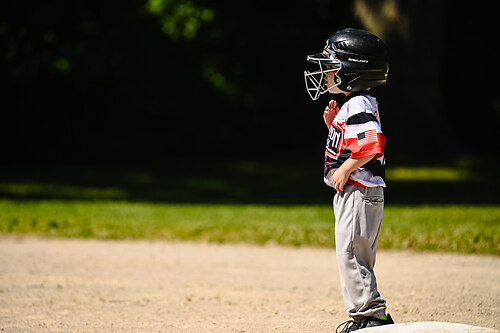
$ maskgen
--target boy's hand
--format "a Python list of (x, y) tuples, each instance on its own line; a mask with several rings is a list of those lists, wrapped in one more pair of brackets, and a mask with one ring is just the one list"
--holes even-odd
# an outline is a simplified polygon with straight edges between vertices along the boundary
[(371, 155), (358, 158), (349, 158), (337, 169), (335, 171), (332, 176), (332, 184), (336, 191), (344, 191), (344, 186), (349, 179), (352, 172), (365, 164), (374, 158), (377, 155), (375, 154)]
[(335, 190), (338, 191), (344, 191), (344, 186), (348, 180), (351, 174), (350, 170), (346, 170), (342, 168), (339, 168), (333, 173), (332, 178), (332, 184)]
[(323, 116), (326, 125), (330, 130), (330, 127), (335, 117), (339, 111), (339, 108), (336, 101), (332, 99), (329, 103), (327, 107), (325, 109)]

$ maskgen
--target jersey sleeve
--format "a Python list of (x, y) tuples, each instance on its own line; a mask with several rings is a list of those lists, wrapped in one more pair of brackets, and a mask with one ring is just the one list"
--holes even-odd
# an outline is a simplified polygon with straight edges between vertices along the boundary
[(351, 158), (359, 158), (376, 154), (375, 158), (379, 158), (384, 155), (385, 137), (381, 129), (380, 121), (375, 114), (375, 111), (371, 103), (365, 100), (362, 100), (358, 103), (354, 104), (349, 108), (348, 113), (345, 130), (345, 143), (347, 147), (351, 152)]

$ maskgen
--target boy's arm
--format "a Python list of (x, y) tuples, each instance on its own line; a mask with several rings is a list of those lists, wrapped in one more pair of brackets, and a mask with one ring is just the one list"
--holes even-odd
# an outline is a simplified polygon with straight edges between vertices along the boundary
[(345, 161), (334, 173), (332, 177), (332, 184), (336, 191), (344, 191), (344, 186), (346, 182), (347, 182), (349, 178), (351, 173), (368, 162), (376, 156), (376, 154), (358, 158), (350, 158)]

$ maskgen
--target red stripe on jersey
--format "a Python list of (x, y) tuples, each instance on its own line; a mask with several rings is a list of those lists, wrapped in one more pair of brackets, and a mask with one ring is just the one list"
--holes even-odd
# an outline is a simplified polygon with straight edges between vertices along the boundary
[(347, 184), (358, 186), (363, 187), (368, 187), (356, 181), (349, 178), (347, 182)]
[(325, 151), (325, 156), (327, 156), (331, 158), (336, 159), (338, 156), (338, 154), (334, 154), (329, 151), (328, 148)]

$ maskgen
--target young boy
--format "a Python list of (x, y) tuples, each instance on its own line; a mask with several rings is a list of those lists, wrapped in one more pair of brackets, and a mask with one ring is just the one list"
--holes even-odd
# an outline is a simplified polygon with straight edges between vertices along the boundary
[(377, 101), (370, 93), (370, 88), (386, 83), (388, 72), (387, 49), (379, 38), (365, 31), (356, 29), (344, 29), (336, 33), (329, 38), (322, 53), (308, 56), (307, 60), (319, 65), (319, 70), (314, 72), (304, 71), (306, 88), (312, 99), (316, 100), (326, 92), (336, 94), (338, 100), (342, 99), (343, 103), (339, 109), (335, 100), (330, 101), (324, 112), (324, 119), (329, 131), (325, 154), (324, 181), (337, 191), (334, 198), (336, 252), (338, 261), (343, 298), (348, 314), (352, 319), (338, 326), (337, 332), (347, 333), (363, 328), (395, 323), (386, 312), (386, 303), (379, 294), (373, 269), (375, 264), (376, 252), (384, 205), (384, 155), (385, 137), (382, 133)]

